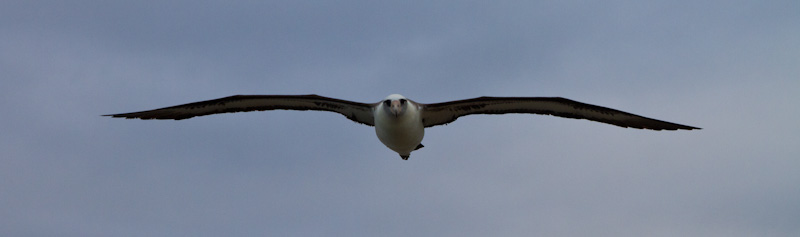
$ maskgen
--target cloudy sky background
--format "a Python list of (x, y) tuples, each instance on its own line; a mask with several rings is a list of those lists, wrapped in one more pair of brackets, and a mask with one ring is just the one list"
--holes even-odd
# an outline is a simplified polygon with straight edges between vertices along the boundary
[[(396, 1), (11, 1), (0, 2), (0, 229), (1, 236), (281, 236), (533, 236), (800, 236), (800, 208), (800, 18), (798, 1)], [(533, 115), (469, 116), (449, 125), (427, 129), (423, 148), (404, 161), (379, 142), (372, 129), (333, 113), (286, 111), (216, 115), (181, 121), (151, 121), (112, 119), (98, 115), (145, 110), (238, 94), (314, 94), (373, 103), (395, 92), (425, 104), (483, 96), (559, 96), (704, 129), (697, 131), (661, 132), (621, 128), (594, 122)]]

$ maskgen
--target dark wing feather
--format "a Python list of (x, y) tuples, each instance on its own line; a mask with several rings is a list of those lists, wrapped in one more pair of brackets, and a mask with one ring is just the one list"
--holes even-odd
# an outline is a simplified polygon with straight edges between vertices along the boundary
[(424, 127), (428, 127), (446, 124), (454, 121), (459, 117), (474, 114), (495, 114), (520, 113), (550, 115), (576, 119), (585, 119), (625, 127), (656, 130), (672, 130), (683, 129), (690, 130), (699, 128), (648, 118), (633, 114), (609, 108), (579, 102), (559, 97), (480, 97), (471, 99), (431, 104), (421, 104), (423, 109), (422, 115)]
[(362, 103), (314, 95), (237, 95), (217, 99), (186, 104), (152, 110), (137, 112), (105, 115), (103, 116), (119, 117), (131, 119), (165, 119), (178, 120), (207, 115), (222, 113), (274, 110), (310, 110), (335, 112), (343, 115), (353, 121), (370, 126), (374, 126), (374, 122), (372, 109), (373, 105)]

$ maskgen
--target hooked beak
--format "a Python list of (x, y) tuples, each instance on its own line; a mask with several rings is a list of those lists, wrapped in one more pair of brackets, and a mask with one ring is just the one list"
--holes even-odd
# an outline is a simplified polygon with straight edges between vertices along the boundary
[(390, 110), (392, 114), (396, 117), (402, 112), (402, 105), (400, 101), (398, 100), (393, 100), (392, 102), (391, 100)]

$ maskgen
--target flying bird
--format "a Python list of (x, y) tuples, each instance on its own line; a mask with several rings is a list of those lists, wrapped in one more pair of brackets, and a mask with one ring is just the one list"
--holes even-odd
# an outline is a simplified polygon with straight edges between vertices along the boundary
[(450, 123), (462, 116), (477, 114), (499, 114), (516, 113), (550, 115), (567, 118), (584, 119), (615, 125), (620, 127), (656, 130), (691, 130), (700, 128), (653, 119), (609, 108), (584, 103), (558, 97), (484, 97), (429, 104), (418, 103), (398, 94), (393, 94), (376, 103), (363, 103), (327, 97), (312, 95), (239, 95), (138, 112), (103, 115), (130, 119), (153, 119), (180, 120), (200, 116), (223, 113), (275, 110), (308, 110), (336, 112), (355, 122), (374, 127), (379, 140), (390, 149), (398, 153), (403, 160), (407, 160), (411, 152), (424, 147), (421, 143), (425, 128)]

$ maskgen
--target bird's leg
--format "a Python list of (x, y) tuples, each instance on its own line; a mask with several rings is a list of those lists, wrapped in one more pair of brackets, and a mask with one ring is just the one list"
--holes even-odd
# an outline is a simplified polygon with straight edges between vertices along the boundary
[(424, 147), (424, 145), (420, 144), (413, 150), (417, 150)]

